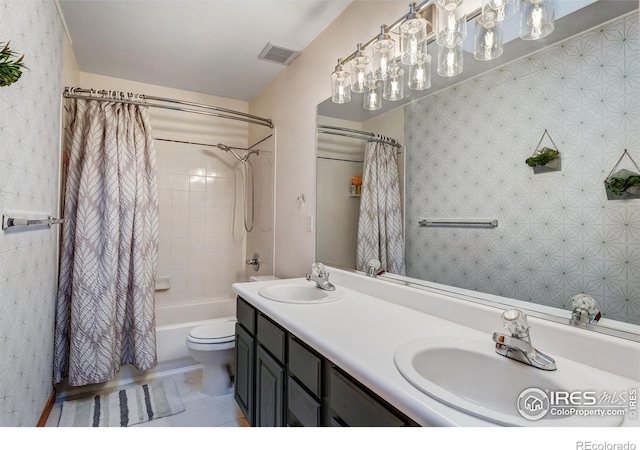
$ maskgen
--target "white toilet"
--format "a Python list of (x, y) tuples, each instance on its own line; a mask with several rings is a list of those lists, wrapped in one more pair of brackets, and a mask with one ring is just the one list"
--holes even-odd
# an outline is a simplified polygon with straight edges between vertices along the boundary
[(204, 395), (217, 396), (233, 393), (233, 387), (232, 378), (234, 374), (235, 356), (234, 350), (235, 344), (235, 329), (236, 319), (231, 317), (226, 319), (195, 327), (189, 333), (186, 344), (192, 357), (202, 364), (203, 368), (201, 391)]

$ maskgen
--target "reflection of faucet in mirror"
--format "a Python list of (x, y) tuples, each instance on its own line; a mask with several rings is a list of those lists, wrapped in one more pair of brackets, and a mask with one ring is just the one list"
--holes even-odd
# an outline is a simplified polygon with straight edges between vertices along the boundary
[(368, 262), (367, 275), (371, 277), (376, 277), (378, 269), (381, 267), (381, 262), (376, 259), (372, 259)]
[(502, 318), (504, 327), (512, 334), (510, 336), (495, 332), (492, 339), (496, 342), (496, 352), (501, 355), (543, 370), (556, 370), (556, 365), (554, 359), (537, 350), (531, 345), (529, 333), (529, 325), (525, 315), (520, 311), (516, 309), (503, 311)]
[(572, 298), (572, 313), (570, 322), (572, 325), (585, 327), (589, 324), (594, 324), (598, 322), (601, 317), (601, 313), (597, 308), (597, 304), (594, 298), (585, 294), (578, 294)]

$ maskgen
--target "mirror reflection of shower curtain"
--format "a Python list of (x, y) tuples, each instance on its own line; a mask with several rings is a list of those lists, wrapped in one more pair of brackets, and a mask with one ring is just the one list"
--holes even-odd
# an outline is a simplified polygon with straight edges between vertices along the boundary
[(382, 264), (382, 269), (388, 272), (401, 275), (405, 275), (405, 266), (404, 243), (402, 225), (400, 192), (396, 148), (390, 144), (370, 141), (366, 145), (357, 239), (357, 270), (366, 271), (370, 259), (378, 259)]

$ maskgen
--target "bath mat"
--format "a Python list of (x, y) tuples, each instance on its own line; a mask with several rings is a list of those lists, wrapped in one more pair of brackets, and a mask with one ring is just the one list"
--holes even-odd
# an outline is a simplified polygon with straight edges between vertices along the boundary
[(125, 386), (118, 390), (107, 394), (63, 402), (61, 414), (58, 427), (126, 427), (183, 412), (185, 408), (181, 400), (174, 382), (155, 382), (147, 384), (133, 384)]

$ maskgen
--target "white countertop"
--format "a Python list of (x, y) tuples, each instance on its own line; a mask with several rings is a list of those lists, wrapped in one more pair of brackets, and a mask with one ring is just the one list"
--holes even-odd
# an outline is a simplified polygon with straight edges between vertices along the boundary
[[(265, 299), (258, 294), (259, 289), (269, 284), (308, 282), (304, 278), (258, 282), (235, 283), (232, 290), (271, 318), (416, 422), (424, 426), (497, 426), (492, 423), (459, 411), (423, 393), (406, 380), (397, 369), (394, 362), (394, 354), (399, 345), (415, 339), (427, 337), (456, 337), (487, 341), (487, 346), (494, 346), (490, 332), (455, 323), (412, 307), (403, 306), (397, 302), (371, 295), (348, 287), (353, 286), (361, 287), (363, 282), (378, 289), (382, 296), (410, 297), (414, 292), (379, 281), (380, 285), (372, 284), (378, 280), (361, 280), (364, 276), (333, 270), (331, 282), (344, 292), (344, 297), (338, 301), (312, 304), (299, 304), (285, 303)], [(600, 380), (606, 380), (608, 388), (629, 389), (640, 385), (639, 381), (589, 367)], [(533, 344), (545, 353), (551, 354), (560, 368), (566, 359), (553, 353), (552, 349), (536, 346), (536, 325), (532, 324)], [(492, 313), (496, 315), (494, 331), (501, 330), (500, 310), (485, 307), (484, 313)], [(424, 302), (442, 300), (433, 298), (435, 294), (419, 291), (416, 295), (424, 297)], [(626, 418), (624, 425), (637, 426), (638, 420), (631, 423)], [(471, 310), (477, 306), (468, 306)]]

